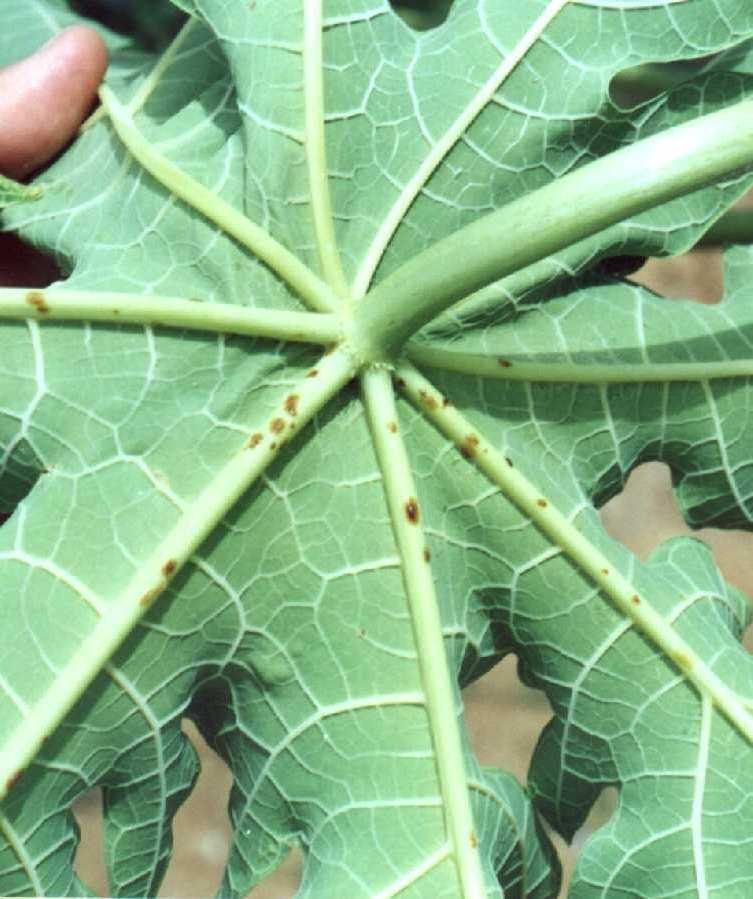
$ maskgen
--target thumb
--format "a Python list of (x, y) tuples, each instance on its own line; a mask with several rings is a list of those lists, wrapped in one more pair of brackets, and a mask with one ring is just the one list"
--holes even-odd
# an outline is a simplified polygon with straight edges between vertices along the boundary
[(0, 173), (19, 179), (45, 164), (72, 138), (91, 106), (107, 66), (107, 51), (100, 37), (90, 28), (78, 26), (61, 33), (31, 56), (0, 71)]

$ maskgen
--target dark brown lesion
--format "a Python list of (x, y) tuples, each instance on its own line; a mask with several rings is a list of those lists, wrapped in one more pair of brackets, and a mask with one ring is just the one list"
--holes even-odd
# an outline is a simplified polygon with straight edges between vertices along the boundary
[(414, 525), (418, 523), (420, 515), (418, 502), (414, 497), (410, 497), (405, 504), (405, 512), (407, 520)]
[(26, 302), (41, 315), (45, 315), (50, 313), (50, 308), (46, 303), (44, 294), (38, 291), (29, 291), (26, 295)]

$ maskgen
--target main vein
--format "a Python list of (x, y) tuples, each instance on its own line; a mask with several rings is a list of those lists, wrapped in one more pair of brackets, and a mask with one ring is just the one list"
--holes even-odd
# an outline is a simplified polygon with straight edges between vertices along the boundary
[(697, 689), (702, 696), (707, 696), (753, 746), (753, 718), (742, 699), (709, 668), (666, 618), (661, 615), (587, 538), (542, 493), (453, 406), (447, 403), (441, 393), (409, 363), (402, 363), (395, 370), (407, 396), (434, 424), (445, 436), (458, 446), (501, 491), (589, 577), (613, 603), (680, 671)]
[(570, 0), (550, 0), (545, 9), (519, 41), (511, 53), (502, 60), (497, 68), (446, 131), (433, 145), (413, 175), (405, 185), (378, 230), (355, 278), (353, 289), (354, 296), (359, 298), (365, 294), (387, 246), (411, 205), (449, 152), (462, 137), (475, 119), (555, 17)]
[(714, 379), (753, 376), (753, 359), (667, 363), (624, 363), (602, 364), (587, 362), (533, 362), (475, 353), (458, 352), (409, 342), (406, 352), (411, 360), (420, 365), (482, 377), (514, 381), (592, 384), (615, 383), (639, 383), (689, 381), (699, 382)]
[(122, 592), (111, 600), (104, 615), (97, 618), (71, 658), (56, 674), (54, 681), (8, 737), (0, 753), (0, 801), (5, 796), (20, 772), (35, 755), (44, 739), (63, 719), (85, 689), (180, 569), (240, 498), (278, 456), (282, 448), (355, 375), (355, 364), (349, 353), (339, 348), (324, 356), (288, 395), (282, 405), (258, 431), (253, 432), (238, 450), (215, 475), (196, 499), (186, 506), (176, 524), (138, 569)]
[(468, 899), (483, 899), (485, 892), (470, 803), (467, 778), (456, 712), (456, 700), (442, 636), (442, 628), (421, 518), (421, 508), (406, 449), (400, 432), (391, 379), (387, 370), (382, 368), (366, 368), (362, 375), (363, 396), (370, 429), (382, 475), (394, 535), (402, 563), (403, 577), (416, 647), (422, 686), (424, 691), (448, 833), (460, 880), (459, 894)]
[(341, 321), (335, 314), (275, 310), (240, 306), (226, 303), (212, 303), (173, 297), (51, 288), (40, 290), (0, 288), (0, 319), (35, 319), (39, 321), (84, 321), (147, 325), (267, 338), (277, 340), (328, 344), (337, 342), (341, 336)]
[(128, 109), (122, 105), (106, 85), (100, 88), (100, 97), (116, 132), (131, 155), (166, 189), (219, 227), (226, 233), (245, 247), (277, 273), (309, 307), (317, 311), (330, 312), (340, 304), (334, 291), (291, 252), (268, 233), (220, 197), (181, 170), (153, 147), (136, 126)]
[(322, 0), (309, 0), (304, 5), (304, 29), (303, 74), (305, 106), (305, 150), (310, 190), (314, 232), (320, 264), (326, 281), (342, 298), (348, 296), (348, 289), (336, 240), (329, 187), (325, 139), (322, 34)]

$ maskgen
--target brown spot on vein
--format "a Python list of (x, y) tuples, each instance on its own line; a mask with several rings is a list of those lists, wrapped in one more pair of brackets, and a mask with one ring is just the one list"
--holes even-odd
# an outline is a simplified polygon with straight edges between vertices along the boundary
[(177, 569), (177, 563), (175, 559), (170, 559), (163, 565), (161, 570), (164, 577), (167, 578), (171, 577)]
[(36, 310), (41, 315), (49, 314), (50, 309), (45, 300), (43, 293), (36, 291), (30, 291), (26, 296), (26, 302)]
[(405, 513), (408, 520), (411, 524), (417, 524), (419, 520), (420, 515), (418, 503), (415, 498), (412, 497), (408, 499), (405, 505)]
[(291, 394), (286, 399), (284, 405), (285, 411), (292, 417), (296, 416), (298, 412), (299, 399), (299, 395), (295, 394)]
[(512, 468), (513, 466), (514, 468), (513, 463), (511, 459), (509, 457), (505, 456), (505, 461), (508, 466)]
[(469, 842), (471, 849), (476, 849), (478, 846), (478, 840), (476, 835), (474, 831), (471, 831), (469, 838)]
[(424, 548), (423, 552), (423, 556), (424, 560), (426, 563), (430, 562), (431, 556), (430, 551), (428, 548)]
[(469, 434), (464, 439), (460, 449), (462, 455), (468, 459), (474, 458), (480, 441), (477, 435), (473, 434)]
[(281, 433), (285, 427), (285, 423), (283, 419), (278, 417), (272, 420), (270, 424), (270, 431), (277, 434)]
[(392, 421), (390, 421), (387, 426), (388, 429), (390, 433), (397, 433), (398, 427), (396, 422)]
[(610, 573), (608, 568), (603, 568), (600, 570), (602, 575), (606, 576), (610, 575), (608, 574)]
[(256, 447), (263, 441), (263, 436), (260, 432), (256, 432), (250, 436), (245, 446), (250, 449), (254, 449)]
[(317, 376), (319, 372), (318, 373), (318, 369), (314, 368), (313, 368), (306, 374), (306, 378), (313, 378)]
[(23, 773), (22, 769), (15, 772), (6, 782), (6, 792), (10, 792), (20, 779)]
[(541, 498), (539, 498), (536, 502), (539, 507), (543, 509), (548, 507), (548, 503), (545, 499)]
[(152, 588), (142, 595), (138, 602), (139, 605), (143, 607), (147, 607), (151, 605), (156, 598), (157, 598), (161, 591), (159, 588)]
[(508, 368), (512, 367), (512, 363), (508, 360), (504, 359), (498, 359), (498, 365), (503, 368)]
[(426, 391), (420, 389), (419, 394), (422, 403), (424, 407), (431, 411), (437, 409), (439, 404), (435, 397)]
[(633, 594), (630, 599), (631, 603), (635, 606), (639, 606), (641, 604), (641, 600), (639, 596), (637, 594)]

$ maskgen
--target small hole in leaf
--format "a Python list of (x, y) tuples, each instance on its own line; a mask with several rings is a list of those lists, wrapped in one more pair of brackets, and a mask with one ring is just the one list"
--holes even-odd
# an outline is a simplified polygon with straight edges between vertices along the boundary
[(74, 860), (74, 869), (77, 876), (98, 896), (108, 896), (110, 892), (104, 856), (102, 794), (100, 788), (93, 788), (81, 795), (73, 805), (72, 811), (80, 830), (80, 840)]
[(448, 17), (453, 0), (390, 0), (392, 6), (396, 13), (413, 29), (419, 31), (426, 31), (441, 25)]

